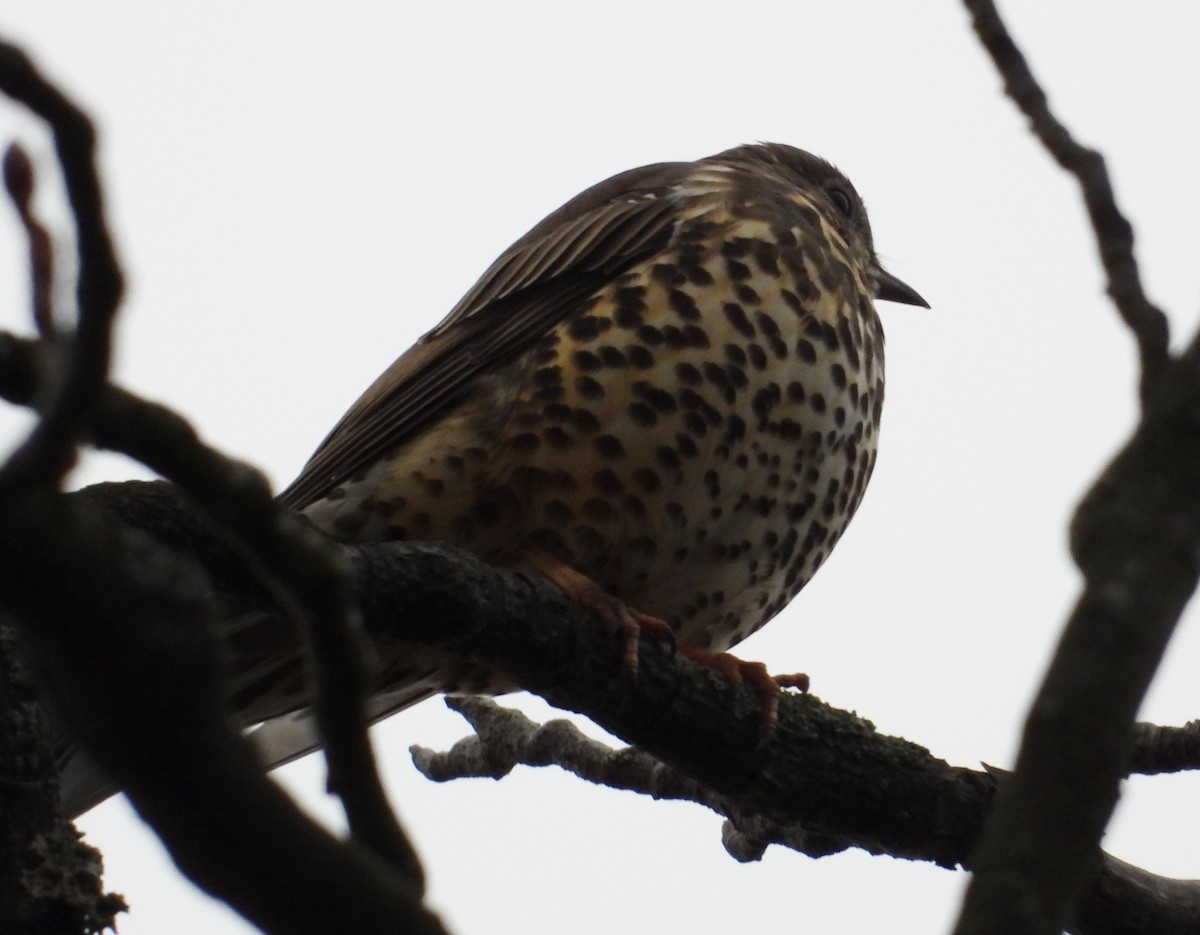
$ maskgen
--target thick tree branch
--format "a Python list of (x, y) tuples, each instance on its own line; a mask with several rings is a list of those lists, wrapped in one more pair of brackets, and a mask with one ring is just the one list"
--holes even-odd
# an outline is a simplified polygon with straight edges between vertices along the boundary
[(13, 629), (0, 623), (0, 709), (4, 714), (4, 729), (0, 733), (0, 814), (6, 818), (0, 825), (0, 918), (10, 930), (27, 935), (61, 935), (72, 932), (97, 933), (114, 926), (116, 914), (127, 908), (120, 896), (101, 890), (101, 854), (82, 842), (72, 825), (53, 806), (59, 792), (54, 758), (45, 741), (46, 731), (32, 678), (18, 649)]
[(60, 713), (76, 735), (126, 790), (136, 808), (158, 832), (178, 864), (201, 886), (271, 933), (326, 933), (343, 927), (347, 903), (354, 906), (355, 931), (443, 933), (440, 923), (420, 903), (419, 890), (364, 848), (341, 844), (303, 815), (275, 785), (264, 778), (252, 747), (233, 732), (227, 720), (211, 624), (208, 581), (195, 564), (89, 506), (83, 498), (44, 494), (26, 498), (0, 514), (0, 565), (6, 572), (0, 607), (21, 625), (21, 635)]
[[(93, 419), (92, 407), (122, 396), (106, 389), (111, 327), (122, 292), (122, 278), (104, 217), (101, 187), (94, 163), (95, 133), (87, 116), (39, 73), (21, 50), (0, 42), (0, 90), (46, 119), (53, 130), (77, 233), (79, 257), (77, 330), (61, 348), (48, 345), (42, 350), (61, 358), (63, 377), (35, 379), (24, 402), (50, 398), (40, 423), (0, 472), (0, 498), (19, 496), (32, 484), (55, 488), (73, 461), (75, 440), (95, 423), (115, 427), (126, 445), (112, 444), (181, 486), (218, 522), (226, 525), (246, 546), (246, 560), (280, 583), (276, 598), (311, 641), (318, 725), (325, 743), (330, 790), (341, 798), (352, 835), (378, 852), (421, 885), (423, 878), (419, 860), (386, 799), (362, 713), (368, 675), (360, 624), (346, 584), (345, 570), (330, 544), (275, 504), (262, 474), (203, 445), (183, 419), (165, 408), (146, 405), (116, 405), (133, 423), (123, 426), (117, 417)], [(35, 300), (48, 292), (36, 284), (39, 238), (29, 210), (33, 171), (18, 148), (6, 160), (6, 181), (30, 236), (35, 268)], [(38, 310), (34, 318), (43, 326), (54, 319), (52, 311)]]
[(1051, 112), (1045, 96), (990, 0), (966, 0), (978, 35), (1004, 79), (1006, 91), (1029, 118), (1033, 131), (1062, 167), (1079, 180), (1108, 280), (1108, 291), (1137, 341), (1141, 359), (1142, 425), (1082, 502), (1072, 528), (1072, 552), (1086, 582), (1028, 718), (1015, 770), (1004, 786), (974, 859), (975, 869), (955, 932), (960, 935), (1019, 932), (1055, 935), (1071, 925), (1082, 890), (1098, 866), (1100, 838), (1116, 803), (1120, 780), (1129, 770), (1133, 746), (1133, 719), (1180, 615), (1200, 579), (1200, 436), (1195, 430), (1195, 411), (1200, 398), (1200, 373), (1191, 350), (1178, 362), (1169, 356), (1166, 316), (1144, 296), (1134, 255), (1132, 228), (1117, 206), (1101, 155), (1078, 144)]
[[(363, 708), (368, 672), (360, 623), (352, 602), (344, 565), (331, 545), (274, 502), (265, 479), (256, 471), (203, 446), (183, 419), (160, 407), (135, 406), (137, 458), (180, 484), (212, 518), (238, 539), (251, 566), (267, 571), (266, 584), (291, 619), (303, 624), (310, 643), (317, 719), (325, 745), (330, 788), (341, 797), (353, 836), (388, 861), (422, 891), (423, 876), (418, 859), (387, 802), (370, 745)], [(74, 460), (77, 441), (96, 422), (95, 407), (111, 395), (105, 389), (111, 350), (111, 331), (123, 290), (123, 279), (104, 215), (102, 190), (95, 164), (95, 131), (88, 117), (38, 71), (20, 49), (0, 41), (0, 91), (46, 120), (52, 131), (75, 226), (78, 255), (76, 328), (60, 346), (48, 341), (41, 345), (43, 359), (21, 371), (21, 378), (35, 377), (25, 387), (42, 416), (27, 440), (0, 470), (0, 533), (0, 550), (17, 548), (16, 537), (52, 529), (70, 533), (75, 519), (49, 492), (57, 488)], [(30, 213), (33, 170), (18, 148), (5, 161), (5, 181), (30, 236), (34, 264), (35, 304), (49, 293), (38, 260), (42, 232)], [(88, 544), (63, 539), (60, 556), (44, 541), (42, 557), (49, 568), (69, 562), (68, 553)], [(6, 579), (0, 591), (0, 606), (22, 604), (24, 583)], [(45, 638), (46, 621), (27, 607), (39, 630), (18, 614), (17, 623), (26, 639)], [(44, 334), (53, 320), (53, 309), (36, 308), (34, 316)], [(82, 711), (80, 704), (64, 703), (69, 719)], [(110, 750), (93, 751), (102, 762), (111, 762)], [(58, 357), (59, 366), (48, 372), (45, 357)], [(134, 565), (115, 569), (129, 574)]]
[[(743, 838), (734, 844), (749, 858), (769, 843), (787, 843), (815, 856), (849, 846), (952, 866), (965, 863), (991, 804), (996, 782), (989, 774), (949, 766), (913, 743), (877, 734), (869, 723), (808, 696), (784, 695), (779, 725), (764, 742), (759, 738), (758, 699), (753, 689), (734, 687), (651, 640), (642, 641), (638, 680), (631, 680), (620, 664), (620, 639), (545, 583), (485, 565), (466, 553), (431, 543), (395, 543), (352, 549), (351, 558), (368, 631), (376, 641), (416, 641), (508, 670), (519, 682), (559, 706), (582, 713), (671, 768), (655, 780), (658, 792), (683, 795), (687, 787), (707, 790), (705, 804), (719, 802), (735, 820)], [(236, 561), (168, 484), (100, 484), (77, 495), (172, 543), (186, 543), (223, 586), (236, 583)], [(1107, 928), (1081, 924), (1078, 933), (1172, 931), (1153, 927), (1158, 921), (1188, 919), (1200, 929), (1192, 886), (1143, 874), (1136, 886), (1106, 865), (1092, 881), (1083, 901), (1086, 917), (1099, 919)], [(259, 595), (223, 595), (222, 604), (237, 613), (272, 612)], [(649, 762), (622, 756), (620, 767), (626, 779)], [(1189, 894), (1184, 904), (1164, 899), (1160, 893)], [(547, 751), (546, 735), (530, 746)]]

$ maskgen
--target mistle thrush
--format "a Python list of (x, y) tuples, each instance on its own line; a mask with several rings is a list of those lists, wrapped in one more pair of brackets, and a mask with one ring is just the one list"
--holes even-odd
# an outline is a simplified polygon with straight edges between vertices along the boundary
[[(884, 386), (883, 336), (873, 299), (925, 305), (923, 298), (879, 265), (862, 201), (848, 179), (825, 161), (788, 145), (745, 145), (693, 163), (657, 164), (624, 172), (585, 191), (545, 219), (500, 256), (446, 318), (381, 375), (332, 431), (282, 498), (334, 538), (348, 542), (423, 539), (450, 542), (495, 563), (529, 562), (566, 587), (589, 578), (636, 612), (666, 621), (681, 649), (720, 654), (762, 626), (792, 599), (825, 560), (858, 507), (874, 464)], [(403, 646), (390, 661), (387, 692), (484, 691), (503, 686), (504, 679), (423, 649)]]
[[(531, 564), (570, 591), (579, 581), (598, 585), (639, 621), (665, 620), (679, 648), (735, 674), (720, 654), (768, 622), (803, 588), (839, 540), (863, 495), (874, 465), (884, 388), (883, 335), (874, 299), (926, 305), (915, 291), (883, 269), (876, 257), (864, 205), (849, 180), (826, 161), (789, 145), (746, 145), (691, 163), (663, 163), (627, 171), (590, 188), (547, 217), (500, 256), (446, 317), (393, 364), (346, 413), (281, 498), (335, 539), (352, 543), (407, 539), (444, 540), (498, 564)], [(378, 718), (435, 692), (489, 692), (514, 688), (505, 677), (425, 647), (379, 646), (383, 674), (369, 713)], [(316, 746), (312, 732), (295, 716), (275, 719), (262, 733), (269, 761), (281, 762)]]

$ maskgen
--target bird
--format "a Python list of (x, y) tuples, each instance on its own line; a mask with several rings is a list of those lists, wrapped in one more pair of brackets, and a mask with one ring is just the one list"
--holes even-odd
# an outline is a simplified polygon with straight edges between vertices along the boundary
[[(625, 171), (589, 188), (553, 212), (503, 252), (445, 317), (392, 364), (347, 411), (278, 499), (337, 542), (354, 544), (427, 539), (452, 544), (495, 564), (543, 575), (625, 634), (625, 664), (636, 665), (637, 633), (669, 636), (682, 653), (731, 677), (756, 682), (766, 698), (800, 679), (776, 678), (727, 652), (785, 608), (826, 560), (858, 507), (874, 468), (884, 393), (884, 338), (875, 300), (929, 307), (920, 294), (880, 265), (862, 199), (847, 177), (822, 158), (786, 144), (756, 142), (690, 162), (659, 163)], [(374, 721), (435, 693), (498, 693), (518, 688), (507, 675), (427, 647), (399, 643), (376, 646), (380, 675), (367, 712)], [(268, 766), (285, 762), (319, 745), (306, 708), (262, 697), (244, 705)]]

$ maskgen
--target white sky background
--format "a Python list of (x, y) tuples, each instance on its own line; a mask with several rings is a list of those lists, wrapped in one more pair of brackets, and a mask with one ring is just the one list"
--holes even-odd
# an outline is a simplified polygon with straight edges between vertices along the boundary
[[(778, 671), (807, 670), (817, 695), (960, 765), (1010, 765), (1022, 714), (1078, 587), (1063, 531), (1078, 496), (1125, 437), (1135, 417), (1132, 343), (1107, 302), (1077, 190), (1028, 136), (955, 2), (505, 2), (325, 4), (215, 0), (202, 4), (3, 0), (0, 31), (21, 42), (99, 121), (109, 206), (131, 286), (119, 332), (119, 382), (187, 414), (207, 440), (257, 464), (282, 486), (359, 392), (459, 297), (500, 250), (564, 200), (602, 177), (648, 162), (697, 158), (757, 138), (792, 143), (835, 160), (865, 196), (883, 259), (931, 301), (932, 311), (883, 303), (890, 373), (881, 454), (865, 505), (829, 563), (790, 608), (741, 650)], [(410, 742), (444, 748), (466, 731), (436, 700), (394, 718), (376, 732), (394, 799), (426, 862), (433, 902), (456, 934), (803, 930), (818, 933), (946, 931), (965, 877), (931, 866), (849, 853), (818, 861), (774, 848), (759, 865), (737, 865), (720, 847), (720, 819), (695, 806), (657, 803), (589, 786), (556, 771), (523, 769), (502, 782), (426, 783), (407, 761)], [(1081, 139), (1105, 150), (1121, 202), (1136, 225), (1148, 291), (1171, 312), (1177, 346), (1191, 336), (1198, 310), (1200, 69), (1194, 56), (1200, 6), (1166, 0), (1140, 4), (1020, 0), (1004, 10), (1060, 113)], [(109, 801), (80, 823), (107, 859), (107, 884), (131, 900), (121, 935), (249, 932), (247, 925), (184, 883), (123, 801)], [(1132, 782), (1105, 844), (1115, 855), (1159, 873), (1200, 877), (1196, 778), (1162, 777)], [(1200, 715), (1197, 620), (1183, 625), (1142, 716), (1176, 724)], [(16, 222), (0, 208), (0, 327), (28, 332), (24, 248)], [(333, 815), (316, 757), (280, 776), (322, 815)], [(0, 104), (0, 143), (20, 137), (48, 167), (46, 138), (16, 109)], [(75, 483), (146, 476), (122, 458), (89, 456)], [(14, 439), (22, 420), (0, 411), (0, 440)]]

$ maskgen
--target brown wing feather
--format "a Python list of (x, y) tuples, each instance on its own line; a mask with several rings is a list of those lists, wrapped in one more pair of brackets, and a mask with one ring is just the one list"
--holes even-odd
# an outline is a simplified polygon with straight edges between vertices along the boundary
[(286, 505), (302, 510), (386, 450), (406, 440), (453, 405), (475, 378), (522, 353), (614, 276), (663, 248), (671, 235), (677, 217), (671, 190), (692, 167), (685, 163), (665, 163), (628, 171), (591, 187), (542, 221), (498, 258), (444, 320), (395, 361), (356, 402), (318, 448), (297, 479), (279, 497)]

